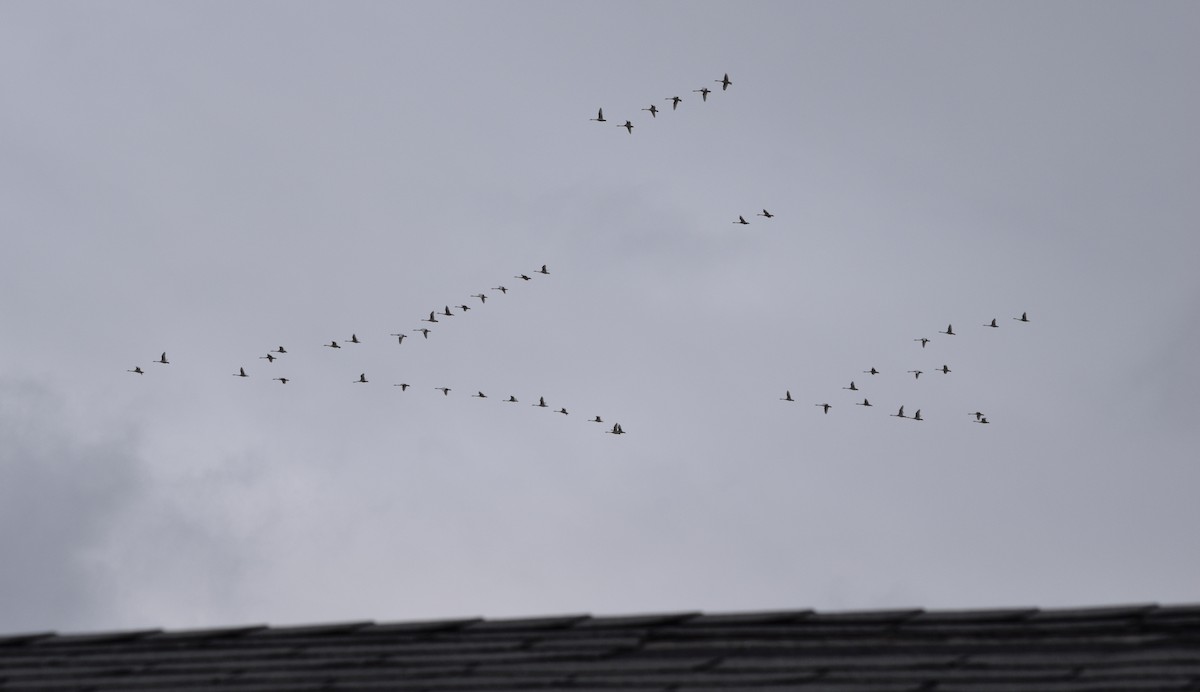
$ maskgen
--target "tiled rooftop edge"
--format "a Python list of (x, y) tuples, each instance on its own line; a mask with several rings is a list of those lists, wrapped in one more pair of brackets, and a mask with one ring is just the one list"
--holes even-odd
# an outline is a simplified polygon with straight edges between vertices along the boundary
[(1175, 617), (1200, 617), (1200, 603), (1161, 606), (1154, 604), (1059, 608), (948, 609), (944, 610), (904, 609), (836, 611), (796, 610), (705, 613), (698, 611), (651, 614), (590, 616), (584, 614), (522, 618), (465, 618), (441, 620), (389, 622), (357, 621), (338, 623), (281, 626), (251, 625), (216, 628), (169, 630), (153, 629), (84, 633), (43, 632), (0, 634), (0, 646), (89, 644), (143, 639), (148, 640), (237, 637), (260, 638), (358, 633), (367, 634), (424, 633), (442, 631), (482, 632), (512, 630), (639, 628), (666, 626), (704, 626), (796, 623), (817, 624), (911, 624), (1106, 620), (1126, 618), (1154, 620)]

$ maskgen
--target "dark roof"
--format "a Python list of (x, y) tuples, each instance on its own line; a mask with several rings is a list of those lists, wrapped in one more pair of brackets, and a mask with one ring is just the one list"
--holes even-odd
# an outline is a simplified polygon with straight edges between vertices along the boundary
[(902, 610), (847, 612), (790, 611), (722, 614), (680, 613), (618, 617), (575, 616), (498, 620), (470, 619), (398, 623), (353, 622), (301, 627), (245, 627), (184, 631), (143, 630), (87, 634), (38, 633), (0, 636), (0, 690), (167, 690), (241, 692), (273, 690), (611, 690), (665, 692), (714, 689), (813, 692), (1001, 692), (1009, 689), (1084, 692), (1200, 689), (1200, 606), (1139, 605), (1088, 609), (1021, 609), (948, 611)]

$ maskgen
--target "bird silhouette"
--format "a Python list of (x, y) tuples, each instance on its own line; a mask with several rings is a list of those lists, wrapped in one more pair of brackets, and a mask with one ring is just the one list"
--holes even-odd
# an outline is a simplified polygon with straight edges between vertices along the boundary
[(679, 102), (681, 102), (681, 97), (675, 96), (673, 97), (669, 97), (664, 100), (672, 101), (673, 106), (672, 107), (673, 110), (676, 110)]
[(815, 404), (815, 406), (819, 407), (823, 407), (824, 411), (826, 415), (831, 407), (831, 405), (827, 403), (823, 403), (821, 404)]
[(952, 371), (948, 367), (948, 366), (944, 364), (942, 367), (936, 370), (940, 370), (944, 374), (948, 374)]
[(763, 209), (761, 213), (755, 215), (762, 216), (769, 219), (774, 217), (775, 216), (765, 209)]
[(918, 338), (913, 340), (916, 341), (921, 342), (922, 347), (923, 349), (930, 340), (929, 338)]
[(357, 344), (361, 343), (360, 341), (355, 334), (352, 333), (352, 335), (350, 339), (349, 338), (349, 343)]
[(923, 420), (920, 409), (918, 409), (912, 418), (914, 420), (920, 421)]
[(465, 312), (470, 310), (471, 309), (469, 306), (465, 305), (458, 305), (454, 307), (458, 307), (461, 311)]
[(541, 267), (536, 273), (541, 273), (545, 275), (549, 275), (550, 273), (549, 271), (548, 273), (547, 265), (543, 264)]
[(560, 409), (556, 411), (556, 413), (560, 413), (566, 415), (568, 415), (568, 411), (564, 408), (560, 408)]
[(510, 395), (510, 397), (509, 398), (505, 400), (505, 402), (510, 403), (517, 403), (518, 401), (515, 396)]
[(401, 387), (402, 391), (402, 392), (407, 390), (410, 386), (408, 383), (400, 383), (396, 384), (392, 384), (395, 386)]
[(986, 424), (990, 423), (986, 417), (982, 417), (973, 422), (977, 423)]
[(259, 359), (267, 359), (269, 363), (273, 363), (275, 359), (275, 357), (272, 353), (268, 353), (267, 355), (259, 357)]
[(442, 391), (442, 392), (444, 396), (448, 396), (448, 392), (451, 391), (451, 388), (445, 387), (437, 387), (434, 389), (438, 390)]
[(900, 406), (897, 414), (888, 414), (892, 417), (896, 417), (907, 418), (904, 413), (904, 406)]
[(414, 332), (418, 332), (422, 333), (424, 338), (427, 339), (429, 334), (431, 330), (427, 328), (422, 328), (418, 329), (411, 330)]
[(138, 374), (144, 374), (144, 371), (139, 367), (141, 366), (135, 366), (135, 368), (131, 370), (127, 370), (127, 372)]
[(790, 402), (794, 401), (791, 394), (790, 395), (790, 390), (787, 390), (786, 393), (785, 397), (781, 398), (780, 400), (788, 401)]
[(625, 432), (619, 423), (615, 423), (612, 429), (605, 432), (619, 435), (625, 433)]
[(713, 80), (722, 84), (722, 90), (724, 91), (733, 83), (729, 79), (727, 72), (723, 77), (723, 79), (717, 80)]
[(492, 290), (498, 290), (502, 293), (506, 293), (508, 289), (506, 287), (502, 286), (498, 286), (493, 288)]
[(603, 421), (599, 415), (598, 415), (593, 418), (594, 419), (589, 419), (589, 422), (592, 422), (603, 423)]
[(702, 101), (706, 102), (707, 96), (711, 91), (707, 87), (697, 90), (692, 91), (696, 93), (701, 93), (702, 97)]
[(486, 294), (473, 294), (469, 297), (475, 297), (480, 299), (482, 303), (486, 303), (487, 298)]
[(335, 341), (331, 341), (330, 344), (325, 344), (326, 347), (330, 347), (332, 348), (339, 349), (342, 347)]
[(630, 135), (634, 126), (630, 120), (626, 120), (623, 125), (618, 125), (618, 127), (625, 127)]
[(916, 370), (911, 370), (909, 371), (905, 371), (912, 374), (914, 374), (914, 379), (919, 379), (919, 375), (924, 371)]
[(428, 318), (424, 318), (420, 321), (424, 321), (432, 323), (437, 323), (438, 321), (436, 317), (436, 311), (431, 311)]
[(478, 391), (477, 394), (471, 396), (474, 398), (487, 398), (487, 397), (482, 391)]
[(239, 373), (234, 373), (233, 376), (238, 376), (243, 378), (248, 377), (247, 373), (245, 372), (244, 367), (240, 367), (239, 369)]
[(279, 377), (277, 378), (273, 378), (273, 380), (278, 381), (279, 381), (283, 384), (287, 384), (289, 382), (289, 378), (283, 377)]
[(606, 119), (604, 117), (602, 108), (600, 108), (598, 112), (598, 116), (589, 120), (593, 121), (602, 122), (606, 122)]
[(531, 280), (531, 277), (528, 276), (524, 274), (520, 274), (522, 275), (515, 275), (514, 278), (518, 278), (527, 281)]
[(939, 331), (938, 333), (949, 335), (955, 335), (955, 334), (952, 329), (952, 324), (948, 324), (947, 330), (943, 331)]
[(539, 403), (531, 405), (537, 407), (547, 407), (547, 405), (544, 400), (544, 397), (539, 397)]
[(1022, 317), (1016, 318), (1017, 317), (1011, 318), (1018, 321), (1026, 322), (1030, 321), (1027, 316), (1027, 313), (1023, 312), (1021, 316)]
[(983, 326), (987, 327), (998, 328), (997, 319), (993, 318), (990, 323), (982, 325)]
[(359, 383), (368, 383), (368, 381), (365, 376), (365, 373), (362, 373), (358, 379), (352, 382)]
[(450, 308), (447, 304), (447, 306), (445, 306), (443, 312), (439, 314), (441, 314), (445, 316), (454, 316), (452, 312), (451, 313)]
[(640, 109), (646, 111), (651, 112), (652, 117), (656, 118), (656, 113), (657, 115), (658, 110), (653, 103), (649, 108)]
[(977, 411), (967, 414), (975, 417), (977, 421), (983, 418), (985, 414), (981, 412)]
[(842, 388), (848, 390), (853, 391), (858, 391), (858, 388), (856, 386), (854, 381), (851, 381), (850, 386), (848, 387), (844, 387)]
[(287, 352), (283, 346), (279, 346), (276, 350), (272, 351), (272, 353), (275, 353), (286, 354)]
[(743, 225), (748, 225), (749, 222), (746, 221), (743, 216), (739, 215), (738, 220), (731, 223)]
[(867, 407), (871, 407), (872, 405), (867, 398), (864, 398), (863, 402), (854, 404), (857, 405)]
[(863, 371), (863, 372), (868, 374), (875, 375), (879, 374), (879, 372), (876, 368), (872, 367), (871, 369), (867, 371)]
[(406, 334), (394, 333), (389, 335), (394, 336), (398, 338), (398, 344), (402, 345), (403, 341), (407, 336)]
[(161, 364), (169, 364), (169, 361), (167, 359), (166, 352), (163, 352), (159, 360), (153, 361), (153, 362)]

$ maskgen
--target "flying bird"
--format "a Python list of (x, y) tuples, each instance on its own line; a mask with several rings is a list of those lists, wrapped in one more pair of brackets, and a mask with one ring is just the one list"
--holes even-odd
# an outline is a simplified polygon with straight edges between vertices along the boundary
[(402, 388), (402, 392), (407, 390), (408, 389), (410, 385), (407, 383), (400, 383), (398, 384), (393, 384), (393, 386), (397, 386)]
[(513, 277), (528, 281), (532, 278), (524, 274), (520, 274), (522, 275), (517, 275)]
[(544, 397), (539, 397), (539, 403), (531, 405), (533, 406), (538, 407), (547, 407), (547, 405), (544, 400)]
[(518, 401), (515, 396), (510, 395), (510, 397), (504, 402), (511, 403), (517, 403)]
[(448, 392), (451, 391), (451, 388), (445, 387), (437, 387), (436, 390), (438, 390), (442, 391), (444, 396), (448, 396)]
[(424, 318), (420, 321), (424, 321), (432, 323), (437, 323), (438, 321), (436, 317), (436, 311), (431, 311), (428, 318)]
[(590, 119), (591, 121), (606, 122), (606, 120), (603, 115), (603, 110), (601, 107), (598, 112), (598, 117)]
[(867, 371), (863, 371), (863, 372), (868, 374), (875, 375), (879, 374), (879, 372), (876, 368), (872, 367), (871, 369)]
[(919, 379), (919, 375), (924, 371), (916, 370), (909, 370), (911, 371), (906, 371), (906, 372), (914, 374), (914, 379)]
[(1030, 321), (1027, 316), (1027, 313), (1023, 312), (1021, 316), (1022, 317), (1017, 318), (1015, 317), (1012, 319), (1019, 321), (1025, 322), (1029, 322)]
[(630, 135), (634, 126), (630, 120), (626, 120), (623, 125), (618, 125), (618, 127), (625, 127)]
[(240, 367), (239, 369), (239, 373), (234, 373), (233, 376), (238, 376), (243, 378), (248, 377), (244, 369), (244, 367)]
[(163, 352), (159, 360), (152, 361), (161, 364), (169, 364), (169, 361), (167, 359), (166, 352)]
[(138, 374), (144, 374), (144, 371), (139, 367), (141, 366), (135, 366), (135, 368), (131, 370), (127, 370), (127, 372)]
[(368, 381), (365, 376), (365, 373), (362, 373), (358, 379), (352, 382), (359, 383), (368, 383)]
[(422, 333), (424, 338), (427, 339), (429, 334), (431, 330), (427, 328), (422, 328), (418, 329), (411, 330), (414, 332), (418, 332)]
[(482, 303), (486, 303), (487, 298), (486, 294), (473, 294), (469, 297), (475, 297), (480, 299)]
[(620, 435), (625, 433), (619, 423), (615, 423), (611, 431), (605, 431), (608, 433)]
[(842, 388), (848, 390), (853, 391), (858, 391), (858, 388), (856, 386), (854, 381), (851, 381), (850, 386), (848, 387), (844, 387)]
[(502, 286), (498, 286), (493, 288), (492, 290), (498, 290), (502, 293), (506, 293), (508, 289), (506, 287)]
[(733, 83), (729, 79), (727, 72), (723, 77), (723, 79), (717, 80), (713, 80), (722, 84), (723, 91), (727, 90), (727, 88)]
[(277, 378), (273, 378), (273, 380), (278, 381), (279, 381), (283, 384), (287, 384), (289, 382), (289, 378), (283, 377), (279, 377)]
[(465, 305), (458, 305), (454, 307), (458, 307), (461, 311), (465, 312), (470, 310), (471, 309), (469, 306)]
[(477, 394), (471, 396), (474, 398), (487, 398), (487, 397), (482, 391), (478, 391)]
[(900, 406), (897, 414), (889, 414), (890, 417), (896, 417), (907, 418), (904, 413), (904, 406)]
[(791, 394), (790, 395), (790, 390), (786, 390), (786, 396), (780, 399), (781, 400), (792, 402), (794, 401)]
[(594, 422), (603, 423), (602, 418), (598, 415), (594, 418), (589, 420), (589, 422)]
[(407, 336), (406, 334), (405, 334), (394, 333), (389, 335), (396, 336), (398, 339), (398, 344), (402, 345), (403, 341)]
[(447, 306), (445, 306), (443, 312), (441, 313), (445, 316), (454, 316), (452, 312), (451, 313), (450, 308), (447, 304)]
[(262, 356), (258, 358), (261, 359), (267, 359), (272, 364), (276, 357), (269, 352), (266, 356)]
[(944, 374), (949, 374), (951, 371), (945, 363), (942, 367), (936, 370), (940, 370)]
[(352, 333), (352, 335), (348, 342), (352, 343), (357, 344), (361, 343), (355, 334)]
[(930, 340), (929, 338), (918, 338), (913, 340), (921, 343), (923, 349)]
[(743, 216), (739, 215), (738, 220), (731, 223), (743, 225), (748, 225), (749, 222), (746, 221)]
[(977, 421), (983, 419), (985, 414), (981, 412), (977, 411), (975, 412), (970, 413), (967, 415), (971, 415), (975, 417)]
[(651, 112), (652, 117), (656, 118), (656, 115), (658, 111), (655, 105), (653, 104), (648, 108), (640, 109), (646, 111)]
[(912, 418), (914, 420), (920, 421), (923, 420), (920, 409), (918, 409)]
[(855, 403), (855, 405), (857, 405), (867, 407), (871, 407), (872, 405), (867, 398), (864, 398), (863, 402), (859, 403)]
[(539, 270), (538, 269), (536, 273), (541, 273), (547, 275), (549, 274), (547, 267), (547, 265), (543, 264)]
[(272, 353), (276, 353), (285, 354), (287, 353), (283, 346), (279, 346), (276, 350), (272, 351)]
[(948, 324), (947, 329), (948, 330), (942, 331), (937, 332), (939, 333), (949, 335), (955, 335), (955, 334), (952, 329), (952, 324)]
[(564, 408), (560, 408), (560, 409), (556, 411), (556, 413), (560, 413), (566, 415), (568, 415), (568, 411)]
[(676, 110), (679, 102), (681, 102), (681, 97), (676, 96), (672, 97), (669, 97), (664, 100), (670, 101), (673, 103), (672, 110)]
[(763, 209), (761, 213), (756, 214), (756, 215), (765, 217), (766, 218), (772, 218), (775, 216), (765, 209)]
[(983, 326), (987, 327), (998, 328), (997, 320), (994, 317), (989, 324), (984, 324)]
[(702, 97), (702, 101), (706, 102), (707, 96), (711, 91), (706, 87), (699, 90), (692, 90), (696, 93), (701, 93)]
[(823, 403), (821, 404), (815, 404), (815, 406), (819, 407), (823, 407), (824, 411), (826, 415), (831, 407), (831, 405), (827, 403)]
[(342, 347), (335, 341), (331, 341), (331, 343), (329, 344), (325, 344), (326, 347), (330, 347), (332, 348), (339, 349)]
[(984, 424), (988, 424), (989, 422), (987, 418), (986, 417), (982, 417), (973, 422)]

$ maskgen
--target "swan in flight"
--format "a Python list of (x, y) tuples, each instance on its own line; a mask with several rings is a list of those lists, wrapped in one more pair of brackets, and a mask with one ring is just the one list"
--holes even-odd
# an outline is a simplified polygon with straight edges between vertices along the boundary
[(673, 97), (669, 97), (664, 100), (672, 101), (673, 106), (672, 107), (673, 110), (676, 110), (679, 102), (681, 102), (681, 97), (675, 96)]
[(656, 118), (656, 113), (657, 115), (658, 110), (653, 103), (649, 108), (640, 109), (646, 111), (651, 112), (652, 117)]
[(1015, 317), (1012, 319), (1023, 322), (1028, 322), (1030, 321), (1027, 316), (1027, 313), (1023, 312), (1021, 316), (1022, 317), (1017, 318)]
[(234, 373), (233, 376), (238, 376), (243, 378), (248, 377), (244, 369), (244, 367), (240, 367), (239, 369), (239, 373)]
[(790, 390), (786, 390), (786, 396), (780, 399), (781, 400), (792, 402), (794, 401), (791, 394), (790, 395)]
[(169, 361), (167, 359), (166, 352), (163, 352), (159, 360), (152, 361), (160, 364), (169, 364)]
[(826, 415), (831, 407), (831, 405), (827, 403), (823, 403), (821, 404), (815, 404), (815, 406), (819, 407), (823, 407), (824, 411)]
[(602, 108), (600, 108), (598, 112), (598, 116), (589, 120), (593, 121), (602, 122), (606, 122), (606, 119), (604, 117)]
[(699, 90), (693, 90), (694, 93), (701, 93), (702, 97), (702, 101), (706, 102), (707, 96), (712, 91), (706, 87)]
[(948, 330), (942, 331), (937, 332), (939, 333), (949, 335), (955, 335), (952, 328), (952, 324), (948, 324), (947, 329)]
[(724, 91), (732, 84), (727, 73), (723, 75), (723, 79), (717, 80), (713, 80), (722, 84), (722, 90)]
[(127, 370), (127, 372), (138, 374), (144, 374), (144, 371), (139, 367), (141, 366), (135, 366), (135, 368), (131, 370)]

